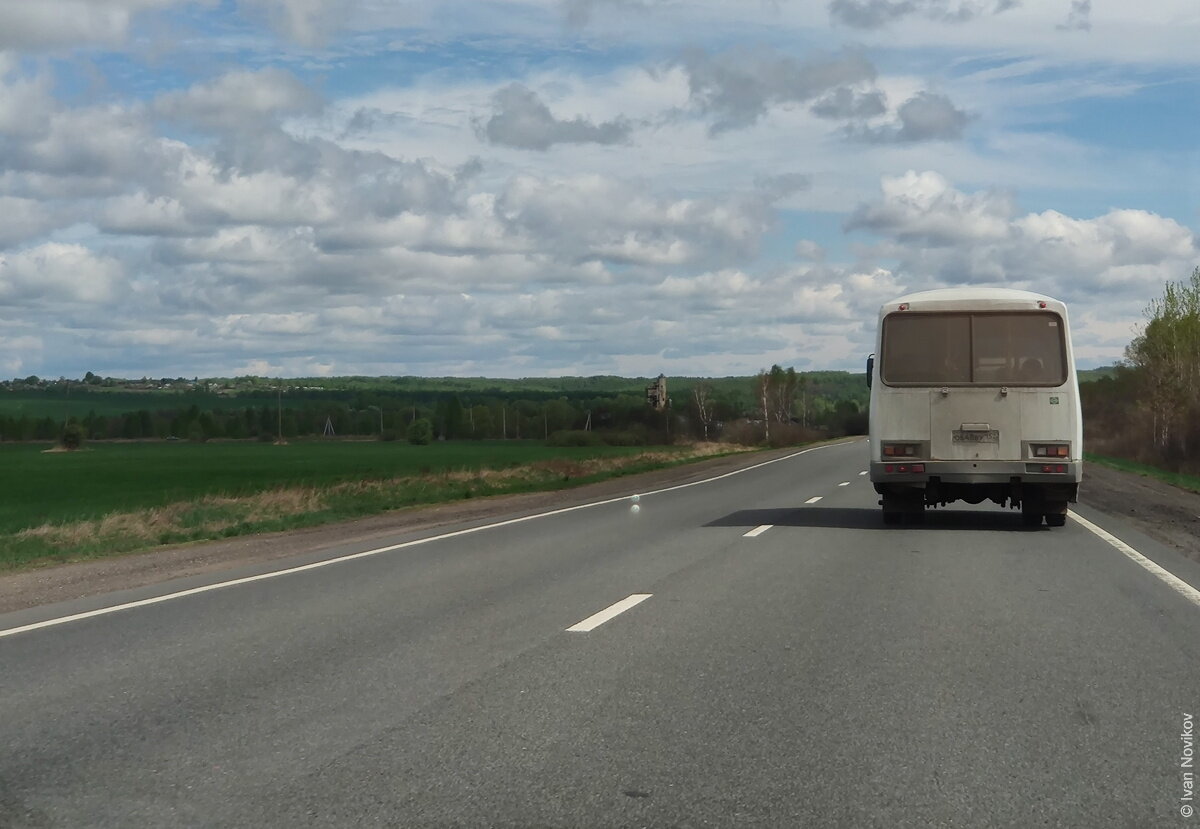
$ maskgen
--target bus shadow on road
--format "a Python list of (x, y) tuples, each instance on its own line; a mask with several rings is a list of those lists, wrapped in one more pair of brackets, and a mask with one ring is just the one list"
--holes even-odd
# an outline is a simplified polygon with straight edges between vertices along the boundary
[(799, 506), (794, 508), (750, 510), (740, 510), (705, 524), (706, 527), (742, 527), (752, 529), (758, 526), (828, 528), (898, 531), (913, 530), (976, 530), (1038, 532), (1038, 528), (1025, 527), (1019, 512), (963, 510), (926, 510), (920, 523), (884, 524), (881, 510), (868, 508)]

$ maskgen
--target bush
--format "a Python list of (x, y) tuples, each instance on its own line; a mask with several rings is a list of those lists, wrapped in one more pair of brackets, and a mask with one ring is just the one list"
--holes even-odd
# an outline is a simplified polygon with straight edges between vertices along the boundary
[(80, 424), (72, 422), (65, 426), (60, 437), (60, 443), (62, 447), (71, 450), (79, 449), (83, 445), (84, 439), (84, 429)]
[(721, 434), (721, 441), (738, 445), (753, 446), (763, 443), (764, 428), (761, 421), (752, 421), (745, 419), (739, 419), (726, 425)]
[[(805, 428), (801, 424), (773, 422), (769, 425), (770, 431), (769, 446), (777, 448), (811, 442), (828, 436), (824, 431), (811, 428)], [(750, 420), (742, 419), (728, 425), (722, 434), (722, 441), (749, 446), (762, 446), (765, 442), (766, 425), (760, 420)]]
[(633, 430), (627, 430), (623, 431), (608, 431), (603, 433), (603, 440), (607, 445), (616, 446), (641, 446), (646, 445), (646, 435), (644, 430), (637, 431)]
[(560, 430), (551, 434), (546, 442), (548, 446), (559, 447), (590, 447), (604, 445), (605, 441), (598, 432), (579, 430)]
[(415, 445), (427, 445), (431, 443), (433, 438), (433, 429), (432, 424), (427, 418), (419, 418), (411, 423), (407, 431), (407, 438), (409, 443)]

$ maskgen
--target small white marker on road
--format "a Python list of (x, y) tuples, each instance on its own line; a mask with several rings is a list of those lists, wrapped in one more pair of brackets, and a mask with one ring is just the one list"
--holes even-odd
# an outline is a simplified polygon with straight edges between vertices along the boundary
[(652, 596), (652, 594), (634, 594), (626, 598), (566, 629), (567, 632), (588, 632), (626, 611), (634, 607)]
[(815, 496), (804, 502), (807, 504), (813, 504), (821, 500), (823, 496)]
[(857, 474), (860, 476), (864, 476), (868, 474), (868, 471), (864, 470), (865, 471), (861, 471)]
[(848, 482), (842, 482), (838, 484), (839, 487), (843, 487), (847, 486), (851, 483), (847, 481)]
[(773, 527), (773, 525), (761, 525), (744, 534), (744, 537), (752, 538), (761, 535)]

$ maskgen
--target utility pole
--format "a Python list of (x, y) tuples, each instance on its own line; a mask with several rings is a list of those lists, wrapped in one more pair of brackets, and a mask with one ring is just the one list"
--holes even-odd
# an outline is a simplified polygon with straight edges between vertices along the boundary
[(281, 381), (277, 388), (277, 412), (278, 416), (277, 427), (277, 439), (278, 443), (282, 443), (283, 440), (282, 435), (282, 383)]

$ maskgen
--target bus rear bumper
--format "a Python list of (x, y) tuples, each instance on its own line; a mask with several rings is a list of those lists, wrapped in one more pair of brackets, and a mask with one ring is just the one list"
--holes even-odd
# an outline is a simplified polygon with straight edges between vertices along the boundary
[[(874, 483), (922, 485), (932, 481), (960, 484), (1078, 484), (1082, 479), (1082, 461), (927, 461), (906, 461), (870, 462), (870, 479)], [(910, 471), (914, 465), (924, 468), (921, 472)], [(1045, 472), (1045, 467), (1053, 467), (1055, 471)]]

